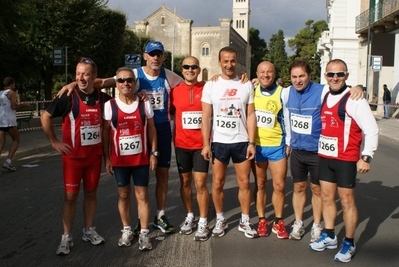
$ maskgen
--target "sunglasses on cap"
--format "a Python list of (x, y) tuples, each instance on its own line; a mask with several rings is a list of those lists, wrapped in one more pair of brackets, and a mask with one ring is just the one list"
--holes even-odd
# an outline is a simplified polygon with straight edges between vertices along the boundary
[(119, 83), (124, 83), (126, 82), (131, 83), (136, 81), (135, 78), (118, 78), (116, 81)]
[(346, 77), (344, 76), (348, 73), (346, 72), (327, 72), (325, 75), (330, 78), (336, 77), (335, 76), (336, 74), (338, 78)]
[(151, 51), (153, 52), (149, 52), (148, 55), (151, 55), (149, 56), (153, 57), (157, 56), (159, 58), (163, 56), (163, 52), (161, 51)]
[(193, 70), (195, 70), (199, 68), (199, 66), (197, 65), (188, 65), (184, 64), (186, 65), (182, 65), (182, 68), (186, 70), (187, 70), (191, 68)]
[(90, 58), (86, 57), (82, 57), (81, 59), (80, 57), (79, 63), (80, 63), (95, 64), (93, 60)]

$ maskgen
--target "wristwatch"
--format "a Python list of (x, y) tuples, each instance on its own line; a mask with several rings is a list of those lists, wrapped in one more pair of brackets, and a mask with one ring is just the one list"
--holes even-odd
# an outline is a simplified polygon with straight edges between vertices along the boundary
[(256, 143), (254, 142), (248, 142), (248, 145), (251, 145), (256, 146)]
[(152, 155), (156, 157), (159, 157), (160, 154), (159, 151), (155, 151), (151, 152), (151, 156)]
[(372, 159), (372, 157), (368, 155), (362, 155), (361, 159), (365, 162), (368, 163), (370, 163)]

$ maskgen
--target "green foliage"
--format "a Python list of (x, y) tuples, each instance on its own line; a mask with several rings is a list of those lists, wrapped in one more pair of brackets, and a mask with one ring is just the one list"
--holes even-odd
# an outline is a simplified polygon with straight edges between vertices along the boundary
[(267, 55), (268, 51), (267, 45), (264, 39), (260, 38), (259, 34), (260, 34), (259, 30), (251, 27), (249, 31), (249, 42), (251, 46), (251, 77), (249, 78), (256, 78), (256, 74), (257, 66), (262, 62), (264, 57)]
[(318, 39), (319, 39), (323, 31), (328, 30), (328, 24), (323, 20), (317, 21), (309, 20), (305, 22), (306, 27), (302, 29), (296, 34), (294, 38), (289, 40), (288, 43), (289, 47), (295, 50), (295, 54), (291, 56), (290, 60), (291, 62), (296, 59), (302, 59), (307, 61), (310, 65), (312, 69), (312, 80), (315, 82), (320, 82), (320, 72), (321, 74), (320, 65), (320, 57), (316, 52)]
[[(276, 73), (276, 79), (280, 77), (284, 77), (287, 75), (288, 71), (287, 58), (288, 60), (287, 54), (285, 50), (285, 44), (284, 33), (282, 30), (278, 30), (277, 34), (273, 34), (270, 39), (268, 45), (268, 53), (265, 55), (264, 60), (267, 60), (273, 63), (275, 67)], [(288, 81), (283, 79), (284, 84), (285, 84), (290, 81)]]

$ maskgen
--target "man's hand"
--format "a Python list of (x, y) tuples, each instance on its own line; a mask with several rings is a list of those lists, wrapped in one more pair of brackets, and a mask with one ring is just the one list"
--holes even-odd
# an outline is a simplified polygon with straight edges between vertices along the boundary
[(114, 174), (111, 162), (109, 158), (104, 160), (105, 161), (105, 165), (104, 167), (106, 172), (111, 176), (113, 176), (113, 172)]
[(71, 152), (71, 147), (67, 144), (63, 142), (56, 140), (51, 142), (52, 147), (60, 153), (62, 154), (69, 155)]
[(221, 75), (222, 74), (215, 74), (209, 81), (215, 82), (218, 81), (218, 80)]
[(291, 150), (290, 146), (286, 145), (286, 157), (288, 158), (290, 156)]
[(75, 89), (76, 83), (77, 82), (73, 82), (71, 83), (66, 85), (62, 87), (60, 91), (57, 93), (57, 97), (59, 98), (66, 92), (67, 92), (67, 96), (70, 96), (72, 94), (74, 87)]
[(370, 164), (366, 162), (361, 159), (359, 159), (357, 163), (357, 169), (358, 173), (367, 173), (370, 169)]
[(148, 99), (148, 97), (146, 93), (142, 92), (137, 92), (136, 94), (140, 101), (147, 101)]
[(358, 86), (355, 86), (350, 89), (351, 94), (350, 97), (352, 100), (356, 100), (363, 99), (364, 97), (364, 92), (362, 88)]
[(158, 158), (153, 155), (151, 155), (150, 158), (150, 163), (149, 161), (150, 165), (150, 170), (152, 173), (155, 169), (156, 171), (157, 166)]
[(209, 146), (204, 146), (201, 152), (201, 154), (207, 162), (208, 161), (210, 160), (212, 155), (211, 150)]
[(238, 75), (242, 84), (246, 83), (246, 81), (247, 83), (249, 79), (246, 72), (242, 72), (244, 73), (241, 73)]
[(246, 158), (248, 160), (252, 160), (254, 158), (256, 151), (255, 146), (253, 145), (248, 145), (247, 149)]
[(255, 87), (259, 84), (259, 80), (256, 78), (255, 78), (251, 80), (251, 82)]

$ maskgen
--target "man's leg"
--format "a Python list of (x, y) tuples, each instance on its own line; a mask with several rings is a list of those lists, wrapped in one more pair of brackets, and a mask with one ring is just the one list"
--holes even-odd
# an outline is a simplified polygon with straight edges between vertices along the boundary
[(255, 178), (254, 198), (256, 206), (258, 217), (261, 218), (265, 217), (266, 195), (267, 174), (267, 170), (268, 162), (266, 161), (264, 162), (254, 162), (255, 168), (254, 174)]
[(5, 131), (1, 131), (0, 129), (0, 155), (1, 155), (3, 148), (4, 148), (6, 135)]
[(150, 207), (148, 193), (148, 187), (139, 186), (135, 186), (135, 192), (136, 198), (138, 202), (139, 215), (140, 219), (141, 229), (148, 229), (149, 220), (150, 212)]
[(88, 229), (93, 226), (95, 212), (97, 205), (97, 203), (96, 190), (86, 190), (85, 188), (84, 193), (84, 202), (83, 206), (84, 214), (85, 228)]
[(118, 202), (118, 209), (123, 227), (130, 226), (131, 226), (130, 213), (131, 209), (130, 204), (131, 186), (129, 183), (129, 185), (122, 187), (118, 187), (118, 197), (119, 195)]
[(269, 168), (271, 173), (273, 184), (273, 190), (272, 201), (276, 218), (282, 218), (283, 214), (284, 207), (285, 201), (285, 183), (287, 168), (287, 158), (282, 158), (281, 160), (273, 162), (269, 162)]
[(321, 223), (322, 215), (322, 206), (321, 189), (320, 185), (310, 183), (310, 187), (312, 192), (312, 196), (311, 200), (313, 213), (313, 217), (314, 223), (319, 224)]
[(17, 128), (15, 127), (11, 127), (8, 131), (8, 132), (12, 139), (12, 142), (9, 148), (9, 152), (7, 158), (8, 159), (12, 159), (14, 156), (16, 152), (20, 142), (20, 134)]
[(210, 199), (209, 192), (207, 185), (207, 178), (208, 174), (203, 172), (193, 172), (195, 185), (197, 193), (197, 200), (199, 208), (200, 217), (203, 218), (207, 218), (208, 213), (209, 197)]
[(325, 229), (334, 229), (335, 225), (335, 221), (337, 213), (337, 209), (335, 201), (335, 195), (337, 188), (337, 184), (335, 183), (324, 181), (320, 181), (321, 191), (322, 206)]
[(234, 164), (237, 180), (239, 190), (238, 197), (240, 203), (242, 215), (243, 214), (249, 215), (250, 209), (251, 196), (250, 187), (250, 181), (251, 161), (246, 160), (242, 162)]
[(223, 188), (225, 183), (226, 175), (226, 171), (227, 165), (216, 159), (213, 160), (212, 169), (212, 198), (214, 205), (216, 213), (223, 213), (224, 194), (224, 190)]
[(157, 167), (156, 170), (156, 181), (157, 179), (156, 186), (156, 190), (155, 194), (156, 196), (157, 210), (165, 210), (165, 206), (168, 189), (168, 187), (169, 167)]
[(348, 238), (354, 238), (355, 231), (357, 223), (358, 217), (358, 213), (354, 197), (354, 189), (352, 188), (344, 188), (338, 187), (338, 193), (342, 207), (343, 213), (343, 217), (345, 228), (345, 237)]
[(179, 173), (180, 181), (180, 193), (183, 204), (184, 208), (185, 206), (186, 213), (191, 213), (193, 212), (192, 203), (192, 188), (191, 183), (192, 185), (192, 172), (187, 172), (185, 173)]
[(306, 202), (306, 195), (307, 181), (302, 181), (300, 182), (296, 182), (294, 183), (294, 187), (292, 199), (292, 202), (296, 221), (303, 221), (303, 215), (304, 209)]
[(64, 234), (71, 234), (72, 230), (73, 223), (76, 211), (76, 205), (79, 193), (80, 192), (65, 192), (62, 211), (62, 218), (63, 222)]

